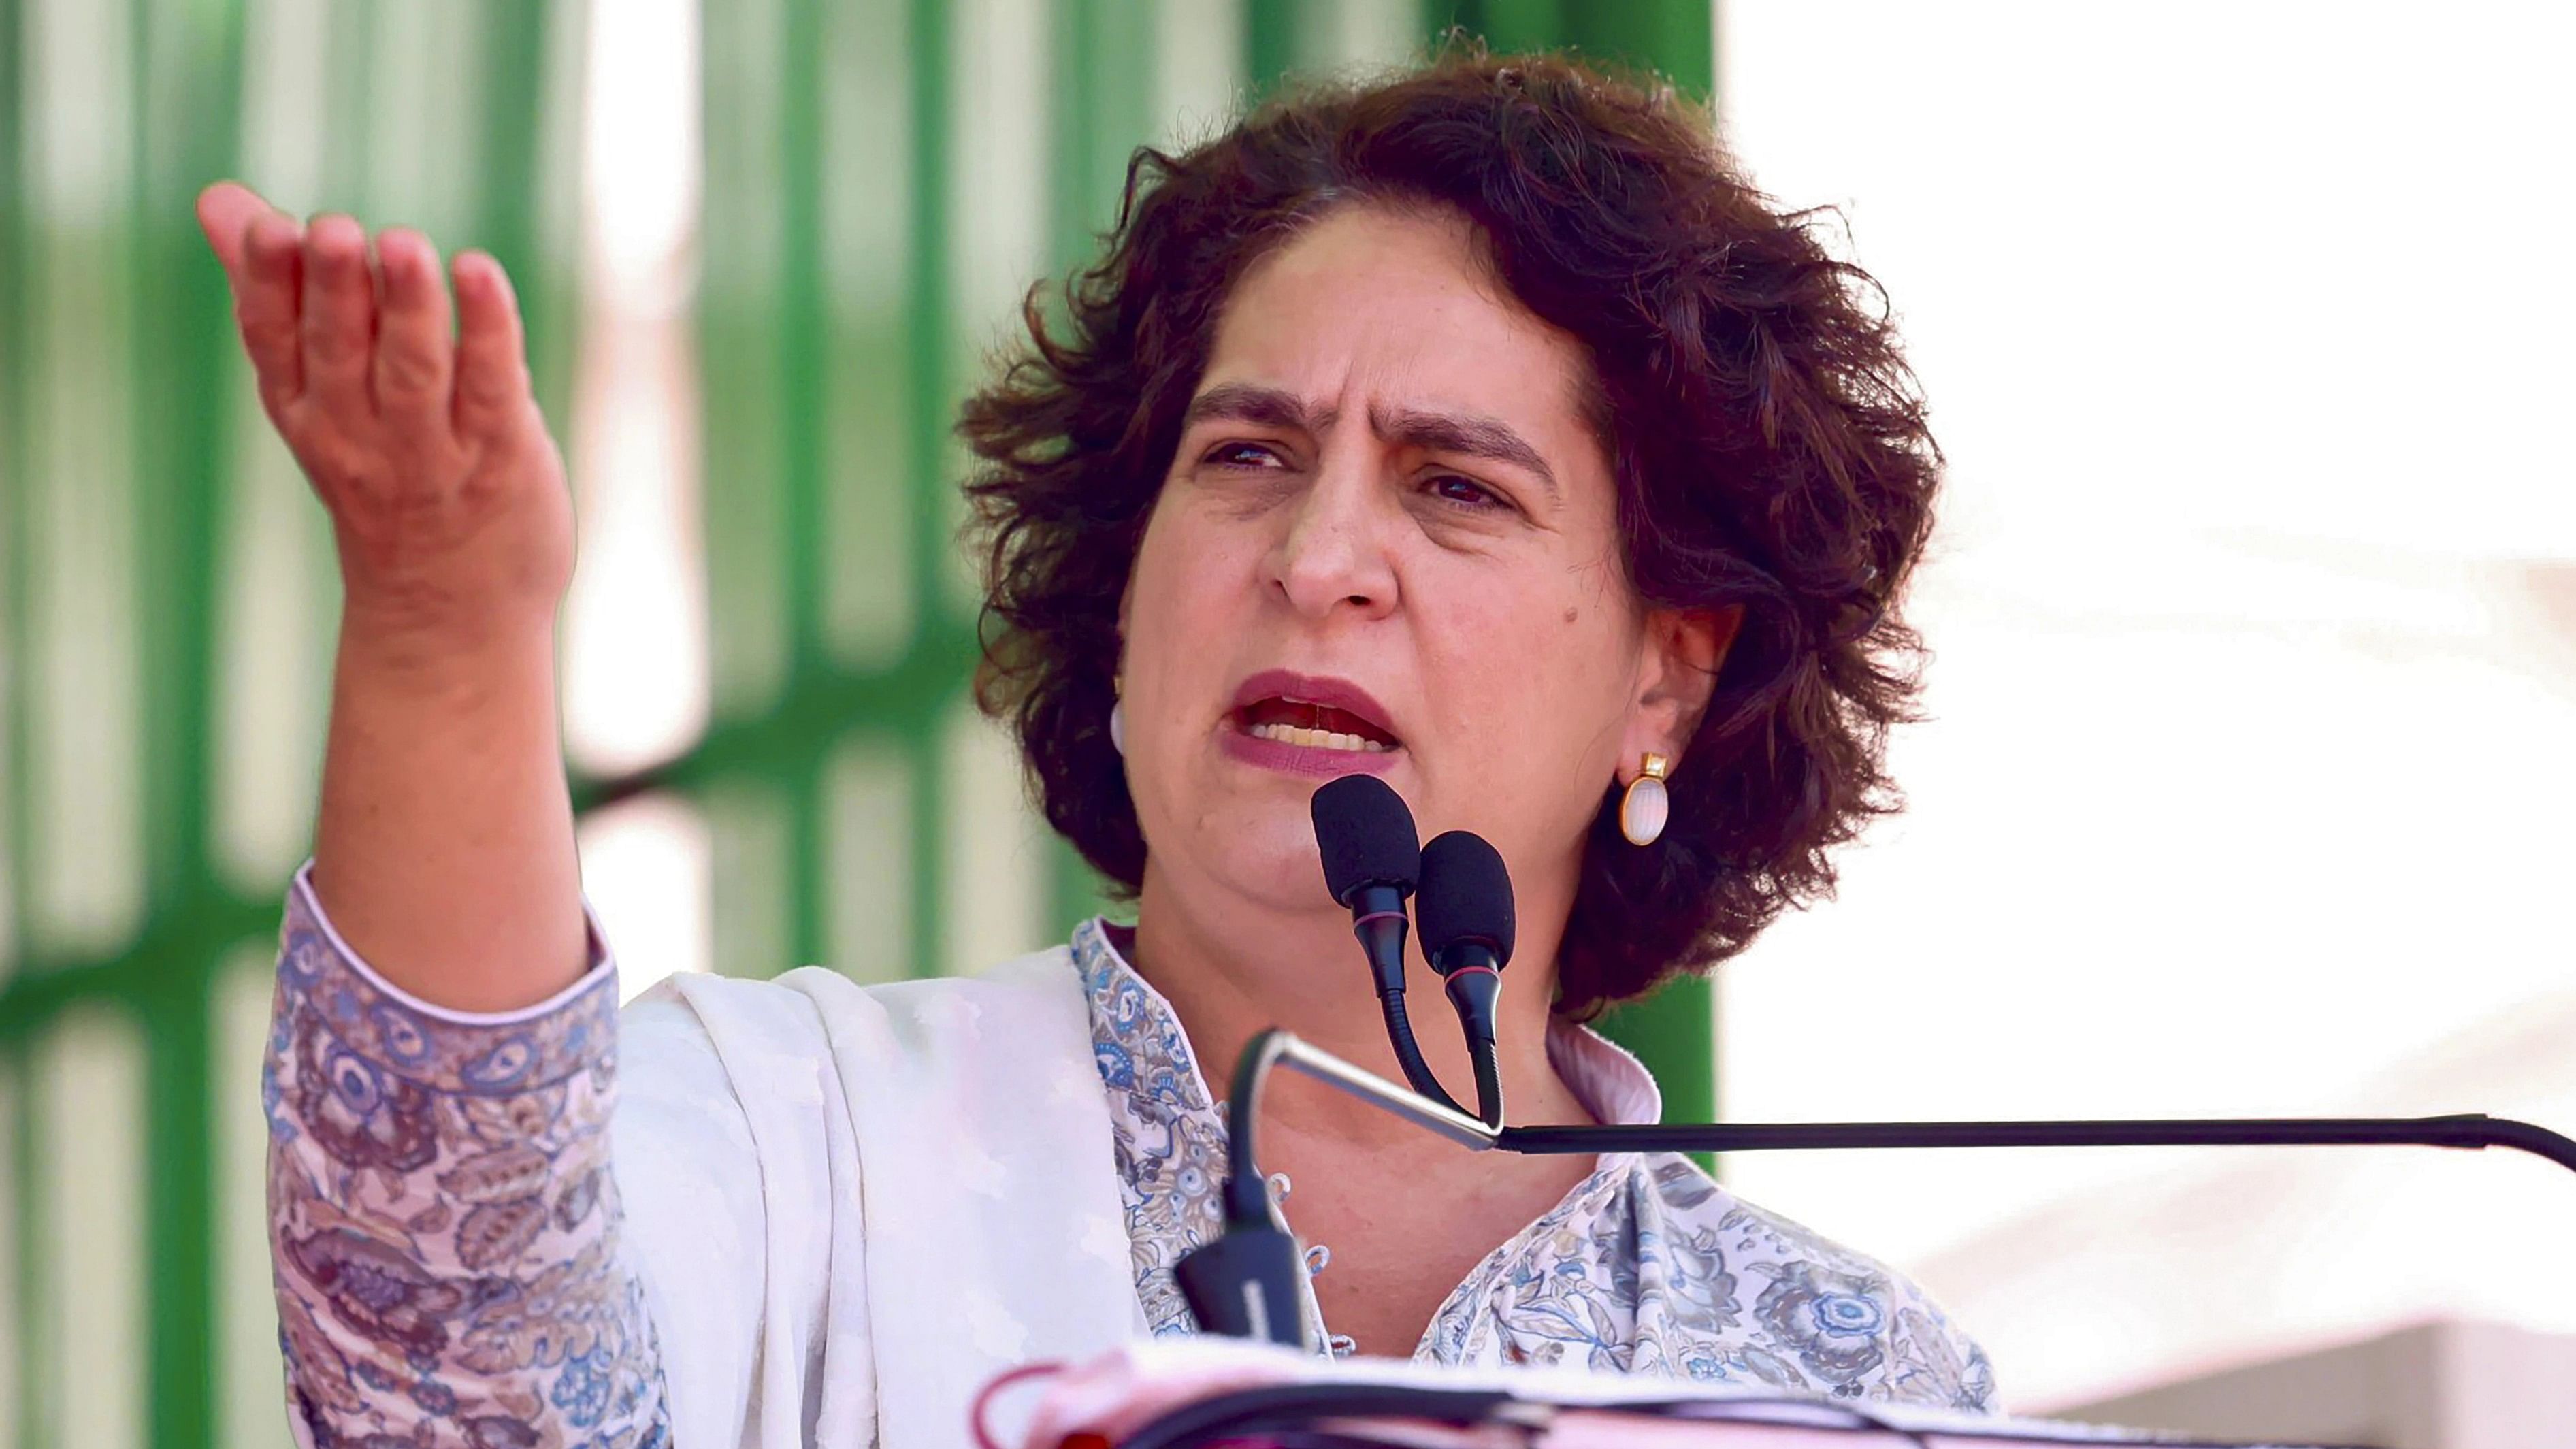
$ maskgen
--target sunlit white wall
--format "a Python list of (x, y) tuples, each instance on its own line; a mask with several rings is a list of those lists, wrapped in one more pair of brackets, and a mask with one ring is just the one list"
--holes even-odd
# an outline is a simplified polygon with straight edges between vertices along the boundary
[[(695, 0), (624, 0), (588, 8), (582, 147), (582, 296), (570, 446), (580, 526), (580, 562), (564, 616), (563, 689), (568, 747), (575, 764), (599, 776), (637, 770), (683, 753), (705, 727), (709, 703), (703, 538), (699, 520), (696, 390), (687, 309), (692, 296), (689, 248), (699, 199), (698, 61)], [(708, 970), (711, 954), (709, 833), (701, 812), (679, 799), (649, 796), (585, 818), (580, 833), (585, 889), (619, 959), (622, 991), (629, 997), (674, 971)]]
[[(2576, 89), (2564, 84), (2576, 13), (2559, 6), (1897, 4), (1834, 0), (1728, 0), (1721, 8), (1721, 87), (1732, 143), (1762, 186), (1787, 203), (1840, 205), (1854, 254), (1891, 292), (1953, 466), (1940, 534), (1913, 608), (1933, 646), (1927, 722), (1900, 735), (1894, 761), (1914, 807), (1848, 855), (1841, 899), (1783, 923), (1723, 976), (1723, 1101), (1737, 1120), (2493, 1110), (2576, 1130), (2576, 957), (2562, 903), (2576, 855), (2576, 469), (2561, 443), (2576, 322)], [(2008, 1397), (2025, 1409), (2431, 1312), (2576, 1327), (2575, 1179), (2535, 1163), (2446, 1153), (1738, 1155), (1727, 1170), (1744, 1193), (1919, 1272), (1994, 1352)]]

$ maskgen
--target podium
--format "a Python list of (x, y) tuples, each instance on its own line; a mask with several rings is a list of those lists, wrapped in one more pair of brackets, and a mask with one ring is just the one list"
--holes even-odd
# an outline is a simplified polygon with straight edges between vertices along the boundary
[(1217, 1338), (1142, 1341), (1085, 1364), (1028, 1366), (996, 1379), (976, 1401), (973, 1430), (979, 1449), (1199, 1449), (1217, 1445), (1315, 1449), (1832, 1449), (2009, 1449), (2013, 1446), (2154, 1444), (2171, 1449), (2322, 1449), (2308, 1445), (2204, 1439), (2095, 1425), (1989, 1417), (1857, 1399), (1829, 1398), (1762, 1384), (1594, 1374), (1560, 1368), (1453, 1369), (1380, 1359), (1326, 1359), (1283, 1346)]

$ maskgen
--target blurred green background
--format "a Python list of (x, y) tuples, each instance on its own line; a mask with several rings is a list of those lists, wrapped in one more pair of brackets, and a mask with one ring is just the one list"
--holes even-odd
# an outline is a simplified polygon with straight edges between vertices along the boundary
[[(816, 960), (875, 976), (950, 970), (1096, 909), (1094, 883), (1060, 845), (1018, 851), (998, 919), (962, 891), (1027, 831), (1011, 760), (966, 706), (974, 596), (956, 555), (954, 407), (1028, 277), (1086, 259), (1138, 143), (1187, 141), (1289, 74), (1401, 62), (1454, 25), (1503, 49), (1561, 45), (1651, 65), (1703, 98), (1715, 72), (1707, 0), (758, 0), (708, 5), (499, 0), (0, 0), (0, 610), (0, 812), (0, 1446), (247, 1445), (287, 1441), (263, 1228), (263, 1120), (256, 1088), (283, 882), (307, 850), (336, 604), (326, 524), (258, 411), (191, 199), (212, 178), (241, 177), (287, 208), (420, 226), (445, 249), (488, 248), (518, 281), (540, 392), (585, 493), (585, 550), (638, 424), (628, 393), (582, 383), (635, 361), (631, 337), (679, 339), (667, 397), (688, 416), (639, 436), (691, 448), (686, 612), (703, 637), (700, 702), (654, 744), (573, 748), (587, 812), (661, 805), (700, 831), (715, 968), (761, 974)], [(663, 106), (699, 116), (685, 280), (666, 326), (617, 320), (620, 290), (588, 274), (619, 240), (586, 234), (588, 112), (608, 85), (652, 86), (602, 32), (649, 12), (690, 38)], [(1615, 1024), (1658, 1067), (1675, 1118), (1712, 1109), (1709, 997), (1695, 982)], [(566, 668), (578, 677), (590, 636), (571, 629)]]

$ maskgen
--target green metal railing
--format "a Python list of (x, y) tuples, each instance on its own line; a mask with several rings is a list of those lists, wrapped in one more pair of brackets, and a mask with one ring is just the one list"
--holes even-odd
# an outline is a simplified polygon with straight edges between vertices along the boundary
[[(337, 592), (326, 526), (253, 401), (220, 274), (197, 234), (190, 203), (206, 180), (238, 175), (297, 212), (337, 209), (495, 253), (520, 284), (541, 399), (569, 441), (584, 4), (499, 0), (0, 0), (0, 886), (0, 1447), (281, 1444), (286, 1439), (265, 1256), (257, 1069), (282, 885), (308, 840)], [(662, 793), (703, 814), (711, 840), (717, 969), (762, 973), (818, 959), (866, 974), (932, 973), (1050, 938), (1099, 899), (1071, 852), (1034, 836), (1008, 751), (967, 705), (974, 596), (954, 548), (959, 460), (947, 423), (1021, 283), (1087, 256), (1137, 142), (1217, 125), (1232, 105), (1297, 69), (1403, 58), (1454, 23), (1508, 48), (1565, 44), (1651, 63), (1703, 95), (1712, 81), (1709, 7), (1649, 0), (732, 0), (702, 7), (705, 173), (696, 317), (713, 716), (693, 747), (641, 776), (580, 783), (583, 806)], [(1710, 1106), (1709, 998), (1695, 983), (1616, 1023), (1658, 1069), (1676, 1116)], [(971, 861), (998, 904), (968, 912), (957, 893)]]

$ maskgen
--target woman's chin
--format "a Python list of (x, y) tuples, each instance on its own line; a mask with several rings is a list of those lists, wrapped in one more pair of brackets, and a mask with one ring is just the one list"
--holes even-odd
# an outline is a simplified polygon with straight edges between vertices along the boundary
[(1294, 745), (1229, 729), (1216, 733), (1213, 751), (1169, 790), (1140, 789), (1136, 796), (1145, 829), (1150, 873), (1164, 876), (1164, 887), (1206, 903), (1193, 909), (1211, 910), (1222, 897), (1225, 909), (1293, 913), (1338, 911), (1325, 887), (1311, 811), (1313, 793), (1328, 781), (1357, 772), (1387, 776), (1400, 793), (1410, 793), (1410, 755), (1400, 748), (1382, 751), (1331, 750)]

